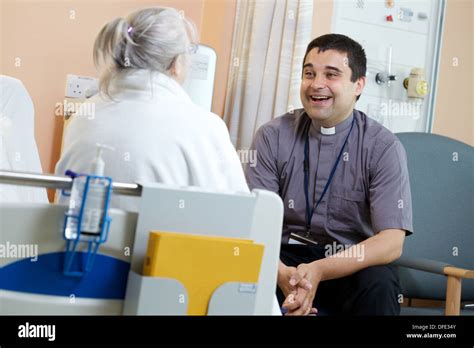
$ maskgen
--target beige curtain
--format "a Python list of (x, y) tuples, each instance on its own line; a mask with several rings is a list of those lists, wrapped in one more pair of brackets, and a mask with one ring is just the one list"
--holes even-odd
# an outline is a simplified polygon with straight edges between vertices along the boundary
[(237, 149), (249, 149), (255, 133), (260, 126), (274, 118), (294, 109), (301, 107), (299, 92), (302, 62), (307, 45), (311, 39), (313, 4), (313, 0), (238, 0), (232, 51), (232, 55), (225, 108), (224, 118), (229, 128), (232, 140)]

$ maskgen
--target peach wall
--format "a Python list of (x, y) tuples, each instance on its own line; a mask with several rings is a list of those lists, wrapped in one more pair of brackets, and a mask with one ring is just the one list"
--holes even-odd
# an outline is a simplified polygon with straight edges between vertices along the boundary
[(435, 118), (433, 126), (433, 133), (444, 135), (464, 142), (474, 146), (474, 87), (473, 83), (474, 75), (473, 65), (474, 59), (473, 53), (474, 33), (473, 27), (474, 5), (471, 0), (447, 0), (445, 16), (445, 26), (441, 55)]
[(217, 59), (216, 76), (214, 90), (212, 111), (223, 118), (226, 91), (232, 45), (233, 30), (234, 26), (236, 10), (236, 0), (206, 0), (204, 4), (201, 26), (201, 42), (214, 48), (218, 54)]
[[(157, 5), (174, 7), (185, 12), (186, 16), (195, 22), (202, 42), (215, 48), (218, 56), (213, 111), (222, 115), (224, 102), (232, 34), (235, 12), (235, 0), (224, 1), (218, 0), (98, 0), (74, 0), (36, 1), (2, 0), (0, 33), (1, 37), (0, 73), (18, 78), (23, 81), (31, 96), (35, 107), (36, 122), (35, 126), (37, 142), (44, 172), (53, 172), (60, 153), (62, 134), (62, 118), (54, 115), (56, 103), (63, 101), (67, 73), (89, 76), (97, 76), (92, 60), (92, 49), (95, 36), (104, 24), (114, 18), (125, 15), (140, 8)], [(16, 58), (21, 58), (20, 66), (15, 66)]]

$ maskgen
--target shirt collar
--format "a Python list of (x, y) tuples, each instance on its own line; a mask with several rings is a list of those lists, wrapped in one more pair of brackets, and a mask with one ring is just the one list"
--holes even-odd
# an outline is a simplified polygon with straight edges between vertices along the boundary
[(335, 126), (330, 128), (326, 128), (321, 126), (318, 122), (314, 121), (312, 121), (312, 123), (311, 127), (319, 134), (326, 136), (336, 135), (344, 131), (350, 127), (353, 119), (354, 117), (354, 111), (352, 111), (349, 117), (344, 120)]

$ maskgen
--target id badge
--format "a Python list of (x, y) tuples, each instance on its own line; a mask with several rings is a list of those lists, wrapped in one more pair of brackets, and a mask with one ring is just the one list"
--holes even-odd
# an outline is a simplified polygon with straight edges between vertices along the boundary
[(292, 244), (309, 245), (318, 245), (318, 242), (312, 239), (310, 235), (306, 234), (300, 234), (291, 232), (290, 235), (288, 244)]

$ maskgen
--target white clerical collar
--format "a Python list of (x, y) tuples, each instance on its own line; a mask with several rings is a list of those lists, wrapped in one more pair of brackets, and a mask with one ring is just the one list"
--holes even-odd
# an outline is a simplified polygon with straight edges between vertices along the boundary
[(336, 132), (336, 127), (334, 127), (326, 128), (321, 126), (320, 128), (321, 134), (326, 135), (334, 135)]
[[(327, 136), (333, 136), (335, 135), (344, 133), (344, 131), (350, 128), (354, 119), (354, 112), (353, 110), (352, 114), (343, 121), (332, 127), (323, 127), (319, 122), (314, 120), (310, 121), (311, 123), (311, 129), (316, 132), (322, 135)], [(306, 115), (307, 119), (309, 119), (308, 115), (307, 117)]]

